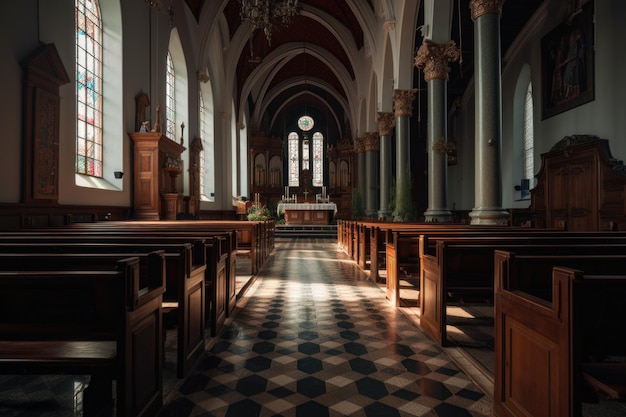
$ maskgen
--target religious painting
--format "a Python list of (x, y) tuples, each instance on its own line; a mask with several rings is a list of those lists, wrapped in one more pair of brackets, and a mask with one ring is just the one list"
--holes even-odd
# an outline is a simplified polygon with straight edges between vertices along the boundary
[(545, 36), (541, 41), (542, 67), (542, 120), (594, 100), (594, 48), (593, 1), (590, 1), (565, 21)]

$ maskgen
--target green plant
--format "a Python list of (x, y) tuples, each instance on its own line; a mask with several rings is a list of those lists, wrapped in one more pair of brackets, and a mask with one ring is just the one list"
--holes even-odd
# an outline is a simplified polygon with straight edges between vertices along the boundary
[(247, 219), (251, 221), (260, 221), (267, 220), (270, 216), (269, 210), (266, 206), (262, 205), (253, 205), (248, 208), (247, 213)]
[(411, 194), (412, 180), (410, 170), (405, 176), (404, 181), (400, 181), (396, 188), (394, 188), (395, 193), (394, 206), (392, 214), (395, 222), (409, 222), (417, 220), (417, 210), (415, 205), (411, 199)]
[(392, 213), (394, 212), (396, 205), (396, 187), (395, 178), (393, 178), (392, 181), (392, 186), (391, 184), (389, 195), (388, 210)]
[(365, 216), (365, 212), (363, 208), (362, 203), (361, 197), (358, 188), (354, 188), (352, 191), (352, 217), (353, 219), (357, 219), (361, 218)]

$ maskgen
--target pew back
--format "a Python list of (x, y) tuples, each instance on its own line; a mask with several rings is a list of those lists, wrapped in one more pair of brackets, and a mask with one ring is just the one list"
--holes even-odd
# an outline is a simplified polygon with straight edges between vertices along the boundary
[[(623, 301), (626, 294), (625, 258), (596, 256), (596, 262), (559, 257), (552, 259), (552, 272), (547, 272), (544, 264), (533, 271), (533, 264), (548, 262), (546, 257), (523, 256), (509, 251), (497, 251), (495, 255), (495, 376), (494, 415), (507, 417), (532, 415), (565, 416), (569, 417), (580, 415), (585, 364), (597, 365), (605, 357), (626, 352), (626, 337), (615, 329), (623, 327), (622, 320), (626, 310)], [(550, 282), (551, 290), (548, 297), (528, 292), (528, 279), (535, 282), (540, 279)], [(576, 265), (586, 267), (585, 271), (571, 267)], [(542, 277), (529, 276), (529, 271)], [(622, 366), (622, 382), (625, 377)], [(558, 266), (568, 263), (570, 267)]]
[(129, 257), (115, 262), (115, 267), (87, 270), (66, 270), (60, 269), (21, 271), (0, 271), (0, 368), (4, 374), (37, 373), (91, 374), (91, 382), (83, 400), (84, 415), (95, 415), (111, 402), (112, 380), (116, 381), (116, 415), (121, 416), (144, 416), (155, 415), (162, 405), (162, 328), (161, 306), (162, 287), (141, 295), (142, 299), (136, 304), (128, 301), (127, 289), (136, 285), (131, 282), (139, 279), (139, 257)]

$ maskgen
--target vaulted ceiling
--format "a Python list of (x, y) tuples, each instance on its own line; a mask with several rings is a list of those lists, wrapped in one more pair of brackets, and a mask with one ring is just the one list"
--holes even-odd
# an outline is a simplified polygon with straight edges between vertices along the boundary
[[(284, 133), (294, 127), (296, 119), (305, 112), (314, 117), (332, 143), (340, 140), (350, 128), (342, 104), (351, 100), (337, 75), (337, 68), (331, 68), (327, 60), (321, 61), (312, 50), (319, 51), (338, 62), (352, 79), (356, 75), (345, 47), (350, 44), (358, 51), (364, 47), (364, 35), (362, 27), (350, 6), (355, 0), (300, 0), (299, 4), (307, 11), (296, 16), (288, 27), (279, 28), (273, 32), (270, 43), (260, 29), (251, 34), (247, 47), (242, 49), (236, 71), (236, 87), (241, 97), (243, 87), (259, 66), (267, 65), (264, 59), (287, 44), (302, 43), (302, 51), (274, 70), (265, 72), (271, 75), (271, 79), (262, 79), (268, 91), (280, 85), (280, 93), (274, 95), (265, 103), (250, 94), (243, 100), (248, 106), (248, 114), (255, 114), (256, 106), (263, 106), (263, 112), (251, 127), (253, 135), (260, 133), (284, 138)], [(470, 17), (469, 0), (458, 0), (453, 18), (451, 38), (462, 48), (462, 63), (452, 64), (448, 88), (448, 104), (462, 94), (473, 75), (473, 23)], [(510, 0), (505, 2), (501, 22), (501, 49), (504, 54), (518, 33), (544, 0)], [(241, 24), (239, 0), (229, 0), (222, 11), (229, 27), (231, 37)], [(347, 31), (330, 31), (315, 15), (325, 19), (336, 19)], [(206, 0), (185, 0), (192, 13), (198, 18)], [(414, 87), (427, 88), (424, 82), (415, 72)], [(422, 43), (422, 31), (416, 30), (415, 47)], [(359, 0), (374, 12), (373, 0)], [(421, 6), (418, 25), (423, 21), (423, 6)], [(338, 36), (348, 32), (351, 39), (343, 39)], [(426, 105), (421, 105), (418, 111), (427, 112)], [(421, 119), (426, 120), (425, 114)]]

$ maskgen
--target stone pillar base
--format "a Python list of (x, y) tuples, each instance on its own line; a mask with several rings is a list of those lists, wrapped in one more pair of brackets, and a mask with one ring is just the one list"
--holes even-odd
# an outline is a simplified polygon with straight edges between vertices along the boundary
[(469, 213), (470, 221), (470, 225), (493, 225), (504, 226), (508, 225), (509, 219), (509, 214), (507, 211), (500, 209), (474, 209)]
[(377, 212), (378, 216), (378, 220), (383, 221), (391, 221), (392, 219), (392, 212), (389, 210), (381, 210)]
[(452, 214), (449, 210), (445, 209), (428, 209), (424, 212), (425, 222), (448, 223), (452, 223)]

